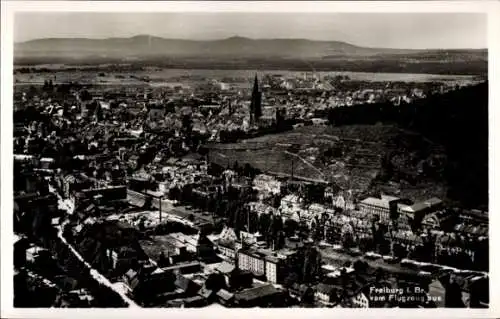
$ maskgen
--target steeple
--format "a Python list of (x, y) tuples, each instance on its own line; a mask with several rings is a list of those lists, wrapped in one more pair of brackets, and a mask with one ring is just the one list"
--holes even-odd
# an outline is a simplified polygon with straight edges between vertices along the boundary
[(262, 114), (261, 103), (262, 94), (261, 93), (259, 89), (257, 74), (256, 74), (254, 79), (254, 83), (252, 93), (250, 108), (250, 121), (252, 125), (259, 119)]
[(258, 83), (258, 78), (256, 73), (255, 75), (253, 89), (253, 94), (255, 94), (259, 92)]

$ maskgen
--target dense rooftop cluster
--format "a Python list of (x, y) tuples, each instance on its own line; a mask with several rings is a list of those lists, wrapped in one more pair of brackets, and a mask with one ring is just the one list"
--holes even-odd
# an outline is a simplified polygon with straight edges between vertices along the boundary
[[(390, 84), (371, 83), (372, 88), (346, 78), (287, 78), (267, 75), (259, 84), (256, 77), (253, 92), (219, 81), (210, 81), (194, 89), (151, 87), (104, 87), (46, 82), (43, 87), (17, 88), (14, 134), (14, 202), (15, 232), (24, 236), (16, 242), (16, 302), (23, 306), (72, 306), (91, 307), (109, 302), (108, 306), (177, 307), (200, 307), (217, 304), (227, 307), (288, 307), (292, 306), (345, 307), (482, 307), (488, 303), (488, 213), (480, 210), (454, 209), (438, 198), (402, 198), (384, 194), (368, 195), (327, 176), (315, 166), (322, 162), (323, 167), (354, 165), (350, 160), (340, 161), (346, 150), (329, 149), (337, 161), (318, 158), (318, 148), (294, 149), (288, 145), (286, 156), (300, 163), (287, 174), (274, 171), (265, 157), (256, 159), (263, 165), (241, 164), (224, 155), (225, 142), (289, 130), (296, 124), (317, 127), (329, 124), (321, 110), (386, 101), (397, 105), (403, 100), (423, 98), (437, 89), (431, 85)], [(250, 157), (260, 153), (249, 144), (238, 147)], [(366, 159), (356, 167), (375, 165), (380, 159)], [(303, 178), (307, 170), (314, 171), (314, 178)], [(37, 300), (29, 305), (27, 297)], [(220, 150), (218, 161), (212, 158)], [(364, 153), (363, 148), (350, 154)]]

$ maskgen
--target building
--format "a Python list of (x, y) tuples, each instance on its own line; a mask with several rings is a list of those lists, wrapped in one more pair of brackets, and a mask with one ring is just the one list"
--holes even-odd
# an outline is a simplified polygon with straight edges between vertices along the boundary
[(244, 270), (248, 270), (257, 275), (264, 275), (266, 270), (264, 257), (255, 250), (247, 249), (249, 250), (240, 250), (238, 254), (238, 265), (240, 269)]
[[(58, 216), (58, 206), (57, 197), (53, 194), (43, 196), (36, 193), (32, 193), (30, 194), (18, 195), (14, 197), (14, 228), (16, 232), (23, 233), (29, 233), (36, 237), (43, 236), (44, 226), (50, 226), (52, 218)], [(33, 222), (38, 219), (38, 224)]]
[(189, 262), (181, 263), (167, 267), (164, 267), (163, 270), (167, 271), (171, 271), (175, 273), (182, 274), (186, 274), (195, 273), (201, 270), (201, 266), (200, 262), (196, 261), (193, 261)]
[(462, 222), (472, 224), (482, 224), (487, 225), (489, 221), (489, 217), (488, 212), (485, 212), (473, 209), (474, 210), (464, 210), (459, 212), (458, 215), (459, 218)]
[(207, 302), (205, 298), (201, 296), (191, 296), (193, 297), (182, 298), (171, 300), (170, 299), (167, 303), (168, 307), (177, 308), (198, 308), (206, 306)]
[(248, 203), (249, 207), (252, 212), (256, 212), (259, 216), (262, 214), (270, 214), (274, 215), (276, 213), (276, 209), (273, 207), (264, 203), (260, 202), (252, 202)]
[(213, 244), (205, 235), (201, 234), (193, 235), (195, 236), (186, 235), (182, 233), (173, 233), (169, 235), (169, 236), (180, 244), (185, 246), (186, 250), (194, 253), (201, 257), (205, 257), (214, 254), (214, 249)]
[(322, 303), (323, 303), (327, 304), (336, 302), (338, 298), (337, 294), (338, 290), (334, 285), (324, 284), (325, 283), (321, 283), (316, 286), (315, 293), (315, 298)]
[(82, 200), (87, 199), (92, 199), (96, 197), (96, 196), (100, 196), (101, 200), (106, 201), (118, 201), (123, 200), (124, 202), (127, 198), (127, 186), (109, 186), (107, 187), (86, 189), (82, 190), (75, 195)]
[(284, 277), (283, 264), (283, 260), (275, 256), (269, 256), (269, 255), (265, 257), (265, 269), (266, 277), (267, 281), (276, 284), (283, 281)]
[(236, 245), (234, 241), (224, 240), (219, 240), (218, 245), (218, 249), (221, 254), (226, 257), (230, 260), (235, 260), (236, 256), (236, 252), (237, 250)]
[(124, 246), (111, 249), (107, 249), (105, 253), (106, 258), (110, 261), (112, 269), (119, 269), (124, 270), (122, 269), (128, 268), (139, 259), (137, 251), (127, 246)]
[(276, 179), (275, 177), (264, 174), (258, 174), (254, 179), (253, 183), (254, 185), (254, 189), (255, 189), (261, 192), (265, 192), (275, 194), (279, 194), (281, 189), (281, 182), (277, 180)]
[(200, 105), (199, 108), (202, 113), (206, 113), (211, 112), (220, 111), (221, 107), (221, 105), (219, 104), (207, 104), (203, 105)]
[(229, 280), (231, 275), (235, 269), (236, 267), (235, 265), (224, 261), (218, 265), (215, 269), (216, 272), (221, 274), (224, 276), (225, 280), (227, 286), (230, 286), (230, 280)]
[(315, 219), (319, 220), (322, 216), (323, 214), (327, 213), (327, 208), (322, 205), (314, 203), (309, 206), (308, 209), (303, 211), (301, 218), (303, 220), (309, 225), (313, 223)]
[(185, 260), (187, 257), (187, 250), (185, 245), (176, 240), (172, 240), (167, 236), (154, 236), (150, 240), (142, 239), (144, 240), (139, 240), (139, 244), (148, 257), (158, 263), (164, 263), (168, 261), (169, 257), (174, 256), (181, 257), (185, 256)]
[(152, 104), (149, 106), (148, 115), (148, 119), (153, 122), (155, 122), (165, 120), (166, 113), (166, 109), (161, 105)]
[(281, 208), (287, 208), (285, 207), (291, 208), (295, 208), (300, 209), (303, 201), (298, 195), (290, 194), (291, 195), (287, 195), (281, 199)]
[(238, 252), (238, 265), (240, 269), (249, 271), (257, 276), (261, 276), (265, 275), (267, 281), (276, 284), (282, 283), (286, 276), (286, 269), (287, 263), (297, 252), (285, 249), (274, 251), (263, 249), (245, 249)]
[(398, 222), (403, 225), (408, 225), (409, 221), (414, 219), (415, 217), (422, 218), (426, 215), (436, 211), (442, 207), (442, 201), (436, 198), (432, 198), (428, 200), (410, 205), (403, 204), (399, 198), (391, 196), (383, 195), (379, 198), (369, 197), (360, 202), (359, 207), (361, 212), (366, 214), (369, 216), (378, 216), (381, 222), (385, 223), (389, 223), (391, 219), (391, 210), (398, 214)]
[(54, 167), (55, 160), (52, 158), (41, 158), (40, 161), (40, 168), (45, 169), (53, 169)]
[(233, 228), (228, 227), (224, 227), (219, 236), (220, 239), (223, 240), (230, 241), (234, 241), (238, 240), (238, 238)]
[(175, 290), (174, 282), (175, 278), (172, 272), (164, 271), (157, 269), (154, 271), (142, 269), (138, 270), (129, 269), (123, 276), (123, 281), (126, 285), (129, 294), (135, 299), (139, 301), (144, 301), (150, 298), (154, 298), (156, 295)]
[[(398, 204), (399, 199), (399, 198), (387, 196), (381, 196), (381, 198), (377, 198), (371, 197), (367, 198), (360, 202), (359, 207), (361, 212), (365, 213), (369, 216), (378, 216), (380, 219), (380, 221), (390, 221), (390, 209), (391, 205)], [(398, 211), (402, 208), (398, 205)]]
[(254, 83), (252, 93), (250, 105), (250, 124), (253, 125), (259, 120), (262, 115), (262, 107), (261, 103), (262, 97), (262, 93), (259, 89), (259, 87), (257, 75), (255, 75)]
[(315, 118), (311, 119), (311, 120), (314, 126), (315, 125), (326, 125), (330, 122), (326, 119), (320, 118)]
[(232, 306), (234, 302), (234, 294), (224, 289), (220, 289), (216, 294), (218, 302), (222, 305), (228, 307)]
[(276, 307), (284, 305), (284, 293), (276, 288), (272, 284), (258, 285), (254, 287), (243, 290), (234, 294), (234, 303), (236, 307), (248, 308), (249, 307)]
[(333, 191), (331, 189), (327, 191), (325, 191), (325, 198), (329, 200), (330, 200), (334, 207), (339, 208), (345, 210), (351, 210), (355, 209), (355, 206), (353, 202), (353, 197), (351, 192), (345, 192), (344, 194), (340, 194), (334, 195)]
[(176, 287), (180, 289), (184, 292), (185, 296), (193, 296), (197, 294), (197, 293), (201, 288), (201, 286), (181, 273), (177, 273), (175, 283), (174, 283)]
[(352, 303), (355, 308), (368, 308), (370, 307), (370, 303), (368, 297), (361, 291), (351, 297), (350, 298), (351, 303)]

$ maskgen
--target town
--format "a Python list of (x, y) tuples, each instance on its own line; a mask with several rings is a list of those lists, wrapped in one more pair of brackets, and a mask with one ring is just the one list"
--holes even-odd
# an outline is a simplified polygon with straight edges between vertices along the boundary
[[(488, 211), (456, 207), (436, 196), (408, 198), (382, 191), (369, 194), (326, 177), (300, 149), (293, 152), (293, 140), (269, 146), (265, 139), (276, 134), (319, 130), (336, 124), (334, 111), (360, 105), (376, 107), (381, 103), (396, 109), (413, 102), (463, 89), (464, 84), (446, 82), (363, 81), (345, 76), (308, 72), (292, 77), (277, 72), (220, 78), (177, 76), (167, 80), (106, 70), (99, 72), (92, 83), (67, 80), (55, 72), (24, 68), (16, 70), (14, 100), (14, 215), (15, 307), (327, 307), (332, 308), (423, 307), (488, 307)], [(277, 153), (286, 155), (286, 170), (268, 164)], [(333, 149), (332, 156), (345, 157), (342, 150)], [(242, 148), (236, 157), (230, 152)], [(146, 70), (154, 75), (160, 71)]]

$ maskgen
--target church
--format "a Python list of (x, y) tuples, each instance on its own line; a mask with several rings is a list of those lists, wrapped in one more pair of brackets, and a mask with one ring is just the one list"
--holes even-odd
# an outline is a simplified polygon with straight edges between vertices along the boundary
[(250, 107), (250, 125), (252, 126), (257, 124), (259, 120), (262, 115), (262, 93), (259, 88), (259, 85), (257, 75), (255, 75), (254, 83), (252, 93)]

